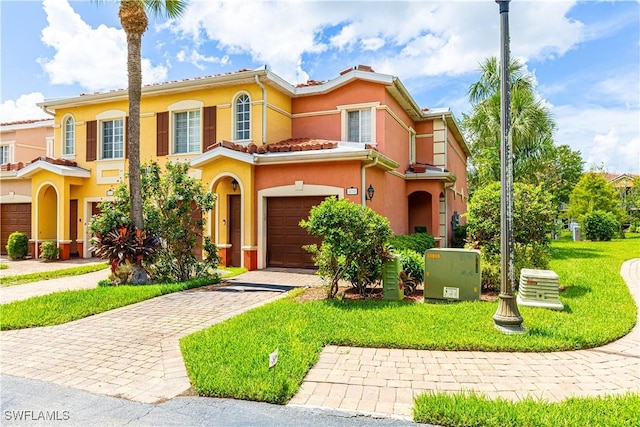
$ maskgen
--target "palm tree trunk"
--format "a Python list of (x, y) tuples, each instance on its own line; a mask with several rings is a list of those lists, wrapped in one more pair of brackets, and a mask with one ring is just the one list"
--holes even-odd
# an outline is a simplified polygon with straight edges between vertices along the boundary
[(127, 62), (128, 76), (129, 113), (128, 130), (129, 181), (130, 195), (130, 209), (132, 224), (141, 231), (144, 227), (143, 214), (143, 207), (141, 193), (140, 160), (140, 116), (141, 82), (142, 78), (141, 69), (141, 40), (142, 36), (139, 34), (127, 34), (128, 56)]

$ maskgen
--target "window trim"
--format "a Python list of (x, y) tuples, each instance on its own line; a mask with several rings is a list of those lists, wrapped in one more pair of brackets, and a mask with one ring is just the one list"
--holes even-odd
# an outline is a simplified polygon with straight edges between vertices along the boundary
[[(168, 106), (169, 118), (168, 128), (169, 134), (169, 156), (187, 156), (200, 154), (202, 153), (203, 139), (203, 112), (204, 104), (202, 101), (192, 100), (183, 100), (170, 105)], [(176, 152), (175, 123), (175, 114), (187, 112), (191, 112), (194, 111), (199, 111), (199, 142), (197, 151), (187, 152)]]
[(371, 124), (371, 141), (362, 144), (366, 144), (374, 146), (377, 145), (376, 132), (377, 127), (376, 124), (376, 117), (377, 109), (381, 104), (378, 102), (369, 102), (371, 103), (366, 103), (343, 105), (336, 106), (341, 114), (341, 141), (349, 141), (349, 125), (348, 120), (349, 112), (365, 110), (370, 110), (371, 112), (370, 118)]
[[(76, 150), (76, 127), (75, 118), (70, 114), (63, 116), (61, 129), (62, 151), (62, 158), (75, 158)], [(73, 139), (70, 152), (67, 151), (68, 134), (67, 133), (67, 125), (69, 121), (72, 121), (72, 127)]]
[[(252, 102), (251, 95), (246, 91), (241, 91), (236, 93), (233, 99), (232, 106), (232, 131), (233, 141), (241, 143), (248, 143), (252, 141), (252, 122), (253, 118), (252, 109)], [(238, 103), (241, 97), (245, 96), (249, 99), (247, 103), (249, 116), (248, 120), (249, 126), (248, 131), (248, 138), (238, 139), (238, 122), (237, 118), (238, 110)]]
[(2, 143), (4, 144), (0, 144), (0, 149), (3, 150), (6, 148), (7, 152), (7, 162), (2, 162), (1, 160), (3, 159), (0, 159), (0, 164), (9, 164), (14, 163), (13, 155), (14, 151), (13, 149), (14, 143)]
[(410, 126), (409, 131), (409, 160), (410, 164), (412, 164), (416, 163), (417, 152), (416, 139), (416, 131), (412, 128)]
[[(106, 161), (123, 160), (126, 158), (127, 132), (126, 126), (127, 126), (126, 114), (124, 111), (116, 110), (110, 110), (99, 114), (96, 116), (97, 126), (97, 161)], [(103, 126), (105, 122), (112, 122), (121, 119), (123, 128), (122, 153), (122, 157), (114, 157), (106, 158), (103, 156), (104, 152), (103, 148), (104, 144), (103, 136)]]

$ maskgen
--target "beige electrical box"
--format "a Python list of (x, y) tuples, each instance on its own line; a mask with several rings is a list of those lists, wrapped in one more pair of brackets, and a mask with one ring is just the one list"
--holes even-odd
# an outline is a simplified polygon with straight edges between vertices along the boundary
[(548, 270), (522, 269), (520, 274), (519, 289), (516, 301), (518, 305), (545, 308), (562, 311), (564, 307), (562, 303), (559, 299), (559, 280), (558, 276), (554, 271)]
[(481, 280), (480, 251), (454, 248), (434, 248), (426, 251), (425, 256), (424, 300), (434, 299), (471, 301), (480, 299), (481, 289)]

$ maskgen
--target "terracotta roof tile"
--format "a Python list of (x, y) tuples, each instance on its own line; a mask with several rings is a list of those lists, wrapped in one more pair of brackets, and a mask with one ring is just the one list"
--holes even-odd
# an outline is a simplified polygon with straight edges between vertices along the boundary
[(74, 167), (78, 166), (76, 162), (69, 160), (46, 157), (42, 156), (34, 159), (30, 162), (24, 163), (21, 162), (17, 163), (4, 164), (0, 166), (0, 171), (9, 171), (13, 170), (17, 171), (29, 165), (38, 161), (44, 161), (51, 164), (65, 166)]
[(0, 123), (1, 126), (8, 126), (15, 125), (28, 124), (41, 122), (50, 121), (54, 119), (52, 118), (44, 118), (40, 119), (32, 119), (17, 121)]

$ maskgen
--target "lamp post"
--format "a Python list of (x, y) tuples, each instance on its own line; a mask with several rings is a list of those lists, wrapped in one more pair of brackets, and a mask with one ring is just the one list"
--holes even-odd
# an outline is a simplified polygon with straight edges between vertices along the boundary
[(523, 320), (519, 312), (513, 291), (514, 275), (513, 210), (513, 177), (512, 144), (510, 134), (510, 115), (509, 56), (509, 29), (508, 16), (510, 0), (494, 0), (499, 4), (500, 18), (501, 59), (500, 80), (501, 112), (501, 237), (501, 287), (499, 297), (499, 304), (496, 312), (493, 317), (496, 327), (503, 332), (509, 334), (525, 332), (521, 325)]

